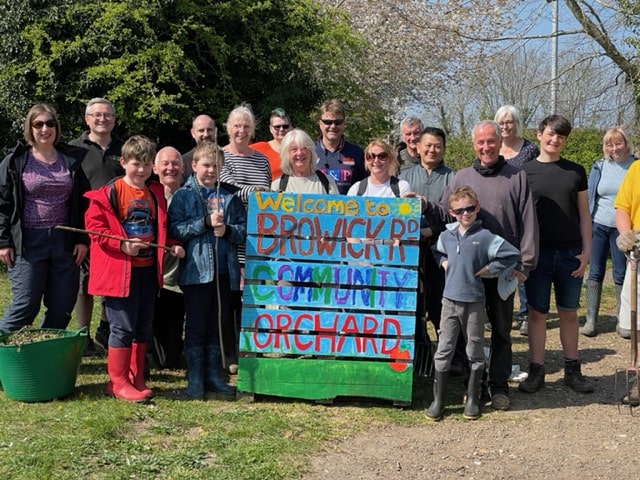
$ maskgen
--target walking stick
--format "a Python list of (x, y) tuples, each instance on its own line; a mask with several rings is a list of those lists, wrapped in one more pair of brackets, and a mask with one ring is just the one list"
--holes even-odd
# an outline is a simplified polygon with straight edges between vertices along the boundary
[(108, 238), (125, 242), (129, 242), (142, 243), (146, 245), (151, 248), (160, 248), (166, 251), (171, 252), (171, 247), (166, 246), (140, 240), (132, 239), (104, 233), (81, 229), (62, 225), (58, 225), (54, 227), (57, 229), (97, 236)]
[(629, 261), (630, 275), (630, 330), (631, 334), (630, 339), (631, 345), (630, 362), (628, 367), (616, 370), (615, 383), (616, 396), (619, 412), (622, 397), (620, 394), (618, 386), (618, 378), (620, 373), (624, 372), (624, 391), (627, 398), (631, 415), (633, 416), (633, 408), (640, 404), (640, 370), (637, 360), (638, 353), (637, 308), (638, 280), (638, 264), (640, 260), (640, 246), (637, 246), (629, 252), (625, 254)]

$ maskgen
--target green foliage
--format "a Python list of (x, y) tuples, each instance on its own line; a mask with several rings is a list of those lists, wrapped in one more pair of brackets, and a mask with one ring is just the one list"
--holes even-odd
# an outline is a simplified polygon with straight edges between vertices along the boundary
[[(105, 96), (115, 104), (119, 119), (118, 129), (121, 136), (142, 132), (163, 143), (185, 148), (192, 142), (188, 133), (193, 115), (206, 111), (222, 124), (231, 108), (243, 101), (251, 104), (259, 119), (264, 119), (274, 107), (283, 107), (293, 115), (295, 123), (312, 132), (317, 131), (312, 112), (322, 99), (335, 96), (347, 101), (361, 93), (349, 75), (351, 68), (357, 68), (363, 43), (352, 34), (344, 17), (318, 2), (310, 0), (236, 0), (232, 1), (196, 0), (64, 1), (5, 2), (0, 7), (0, 34), (4, 40), (0, 56), (0, 126), (0, 145), (5, 149), (20, 136), (20, 125), (28, 107), (39, 100), (55, 104), (60, 115), (67, 139), (79, 135), (85, 103), (94, 96)], [(267, 136), (265, 121), (258, 129), (258, 136)]]

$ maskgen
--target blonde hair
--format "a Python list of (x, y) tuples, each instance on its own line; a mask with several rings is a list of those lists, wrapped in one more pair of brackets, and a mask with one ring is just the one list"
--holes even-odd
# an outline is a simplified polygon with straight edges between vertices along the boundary
[(294, 128), (285, 135), (281, 143), (280, 149), (281, 169), (285, 174), (290, 175), (293, 173), (290, 160), (290, 152), (289, 152), (291, 144), (294, 144), (301, 148), (305, 148), (310, 154), (310, 174), (315, 172), (318, 159), (315, 149), (314, 143), (310, 136), (304, 131), (298, 128)]
[[(398, 159), (394, 149), (390, 145), (380, 138), (375, 139), (371, 140), (364, 150), (364, 154), (365, 158), (369, 155), (371, 149), (375, 146), (383, 149), (387, 154), (390, 161), (390, 165), (389, 174), (392, 176), (397, 176), (400, 167)], [(365, 162), (365, 170), (370, 171), (369, 167), (367, 162)]]
[(610, 155), (607, 151), (607, 146), (613, 143), (616, 139), (622, 139), (627, 147), (628, 153), (630, 155), (634, 153), (634, 147), (625, 131), (620, 127), (615, 127), (608, 129), (603, 138), (603, 150), (604, 158), (608, 160), (612, 160)]
[(478, 198), (476, 193), (471, 187), (467, 185), (463, 185), (454, 189), (449, 195), (448, 200), (448, 204), (450, 208), (452, 202), (458, 200), (465, 198), (469, 198), (473, 204), (478, 205)]
[(201, 159), (211, 158), (217, 161), (221, 164), (224, 162), (224, 153), (215, 142), (206, 141), (197, 145), (194, 150), (192, 163), (197, 164)]

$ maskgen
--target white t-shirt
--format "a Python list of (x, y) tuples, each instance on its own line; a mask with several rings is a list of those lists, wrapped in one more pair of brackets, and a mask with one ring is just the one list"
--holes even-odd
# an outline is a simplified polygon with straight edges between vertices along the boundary
[[(375, 184), (368, 180), (366, 189), (363, 196), (376, 197), (387, 197), (394, 198), (395, 194), (391, 188), (389, 179), (384, 183), (379, 185)], [(399, 180), (398, 185), (401, 197), (404, 194), (412, 192), (410, 184), (404, 180)], [(357, 196), (359, 188), (360, 182), (356, 182), (348, 191), (347, 195), (352, 196)]]

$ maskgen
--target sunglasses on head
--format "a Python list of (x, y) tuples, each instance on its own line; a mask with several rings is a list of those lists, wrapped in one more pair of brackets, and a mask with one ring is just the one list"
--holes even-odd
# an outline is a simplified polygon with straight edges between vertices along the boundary
[(337, 119), (333, 120), (329, 119), (322, 119), (320, 120), (324, 125), (328, 126), (332, 125), (339, 126), (343, 125), (344, 121), (344, 119)]
[(45, 125), (50, 128), (53, 128), (57, 126), (57, 121), (54, 119), (49, 119), (45, 121), (36, 121), (32, 122), (31, 126), (36, 129), (41, 129)]
[(382, 160), (386, 160), (390, 157), (389, 156), (386, 152), (383, 152), (379, 153), (367, 153), (365, 159), (369, 161), (372, 161), (376, 159), (376, 158)]
[(470, 205), (468, 206), (456, 209), (451, 209), (451, 213), (452, 212), (456, 215), (462, 215), (465, 213), (469, 214), (473, 213), (476, 209), (476, 205)]

